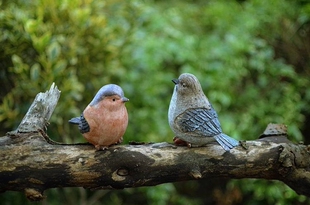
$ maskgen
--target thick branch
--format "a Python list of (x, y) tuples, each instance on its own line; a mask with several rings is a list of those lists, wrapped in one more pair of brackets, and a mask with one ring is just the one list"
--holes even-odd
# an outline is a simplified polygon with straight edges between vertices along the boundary
[(238, 147), (226, 153), (219, 145), (211, 144), (207, 147), (195, 148), (177, 147), (167, 143), (159, 143), (144, 145), (126, 145), (114, 146), (105, 151), (96, 151), (92, 145), (52, 145), (45, 142), (44, 138), (38, 134), (26, 136), (22, 136), (26, 140), (13, 146), (1, 146), (0, 153), (2, 164), (0, 171), (0, 191), (12, 190), (16, 191), (27, 190), (36, 190), (40, 193), (49, 188), (58, 187), (83, 187), (92, 189), (111, 188), (119, 189), (128, 187), (149, 186), (170, 182), (203, 178), (221, 177), (230, 178), (259, 178), (280, 180), (287, 184), (298, 193), (309, 196), (310, 190), (309, 154), (306, 146), (287, 143), (276, 143), (263, 140), (245, 142), (249, 149)]
[[(16, 191), (24, 191), (29, 199), (36, 200), (42, 199), (44, 190), (56, 187), (83, 187), (91, 189), (120, 189), (129, 187), (148, 186), (177, 181), (216, 177), (235, 178), (255, 178), (274, 179), (282, 181), (288, 185), (298, 193), (310, 196), (310, 161), (309, 146), (301, 145), (295, 145), (286, 139), (285, 133), (279, 131), (278, 126), (274, 125), (264, 133), (264, 138), (254, 141), (248, 141), (226, 153), (218, 144), (210, 144), (206, 147), (197, 148), (177, 147), (168, 143), (161, 143), (138, 145), (124, 145), (114, 146), (104, 151), (96, 151), (92, 145), (64, 145), (52, 143), (44, 131), (46, 121), (51, 115), (59, 97), (59, 91), (53, 87), (43, 97), (37, 97), (17, 131), (0, 138), (0, 192), (11, 190)], [(47, 103), (53, 101), (52, 105)]]

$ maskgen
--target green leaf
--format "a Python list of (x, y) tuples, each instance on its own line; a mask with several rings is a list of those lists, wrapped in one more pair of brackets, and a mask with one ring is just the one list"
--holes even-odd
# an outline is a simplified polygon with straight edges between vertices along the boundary
[(51, 33), (49, 32), (47, 32), (42, 35), (43, 36), (38, 37), (33, 35), (31, 37), (33, 44), (37, 51), (40, 53), (44, 52), (44, 51), (50, 42), (51, 38)]
[(24, 64), (23, 61), (18, 55), (14, 54), (12, 56), (12, 60), (14, 67), (13, 65), (13, 69), (16, 74), (20, 74), (24, 72), (26, 70), (27, 66), (27, 65)]
[(28, 19), (26, 22), (24, 27), (27, 33), (28, 32), (31, 36), (31, 34), (35, 34), (36, 30), (37, 31), (39, 23), (35, 20), (33, 19)]
[(52, 44), (48, 46), (47, 51), (47, 56), (49, 61), (51, 62), (55, 62), (58, 58), (60, 54), (61, 50), (60, 46), (57, 42), (53, 42)]
[(67, 66), (67, 61), (63, 59), (58, 61), (57, 62), (55, 66), (54, 65), (53, 73), (56, 77), (57, 76), (64, 72), (64, 71)]
[(35, 65), (34, 63), (30, 69), (30, 79), (36, 81), (38, 80), (40, 76), (41, 68), (39, 64), (37, 63), (35, 63)]

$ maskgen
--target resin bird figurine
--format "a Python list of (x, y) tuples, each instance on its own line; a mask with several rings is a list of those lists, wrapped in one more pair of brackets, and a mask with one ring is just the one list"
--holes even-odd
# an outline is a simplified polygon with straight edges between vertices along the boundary
[(224, 150), (228, 151), (234, 147), (239, 145), (238, 141), (223, 133), (218, 119), (218, 115), (205, 95), (198, 80), (194, 75), (187, 73), (183, 73), (176, 79), (172, 80), (175, 85), (168, 112), (168, 120), (171, 128), (175, 135), (174, 143), (178, 145), (185, 144), (189, 147), (198, 147), (203, 146), (213, 141), (217, 141), (221, 145)]
[(127, 128), (128, 122), (128, 115), (127, 110), (124, 103), (130, 100), (124, 96), (124, 92), (120, 86), (113, 84), (109, 84), (102, 87), (97, 93), (93, 99), (90, 103), (85, 109), (82, 113), (80, 117), (76, 117), (69, 120), (69, 123), (78, 125), (80, 131), (87, 141), (94, 145), (97, 150), (103, 150), (107, 149), (111, 145), (121, 143), (123, 140), (123, 136)]

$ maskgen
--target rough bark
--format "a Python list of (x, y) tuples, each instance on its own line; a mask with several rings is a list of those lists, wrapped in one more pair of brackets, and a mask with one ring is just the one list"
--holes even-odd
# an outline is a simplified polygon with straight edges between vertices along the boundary
[(203, 178), (223, 177), (228, 178), (254, 178), (273, 179), (282, 181), (300, 194), (310, 196), (310, 159), (309, 155), (310, 147), (302, 144), (294, 144), (287, 140), (285, 133), (277, 131), (266, 132), (262, 138), (254, 141), (243, 141), (242, 145), (226, 152), (217, 144), (210, 144), (206, 147), (196, 148), (179, 147), (165, 142), (161, 143), (128, 145), (121, 145), (113, 146), (104, 151), (96, 151), (93, 146), (88, 144), (70, 145), (59, 144), (50, 140), (45, 132), (46, 123), (52, 113), (60, 93), (53, 85), (49, 92), (39, 94), (17, 130), (8, 134), (0, 139), (0, 193), (10, 190), (17, 191), (24, 191), (27, 197), (32, 200), (39, 200), (43, 198), (43, 191), (50, 188), (59, 187), (82, 187), (90, 189), (120, 189), (130, 187), (151, 186), (163, 183), (187, 180), (195, 180)]

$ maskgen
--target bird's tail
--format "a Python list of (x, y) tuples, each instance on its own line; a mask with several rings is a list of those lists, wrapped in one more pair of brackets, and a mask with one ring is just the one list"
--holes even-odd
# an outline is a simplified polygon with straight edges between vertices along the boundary
[(69, 123), (74, 124), (75, 124), (79, 125), (81, 121), (80, 118), (81, 117), (76, 117), (71, 119), (70, 118)]
[(239, 141), (236, 140), (223, 133), (222, 133), (218, 135), (217, 135), (214, 137), (219, 144), (227, 151), (228, 151), (236, 146), (240, 145), (239, 144)]

